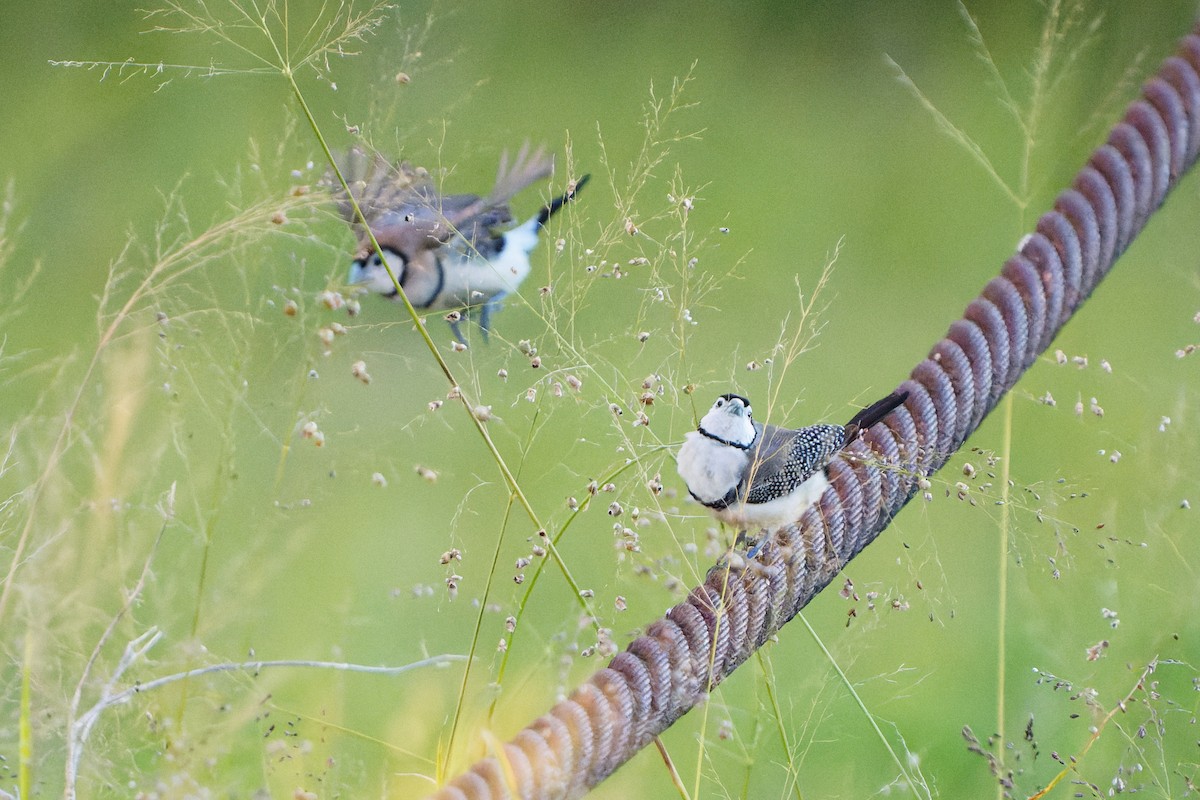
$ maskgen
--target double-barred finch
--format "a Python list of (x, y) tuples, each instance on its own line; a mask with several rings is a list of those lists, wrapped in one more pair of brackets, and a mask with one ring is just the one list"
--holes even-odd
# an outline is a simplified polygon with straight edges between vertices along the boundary
[(808, 507), (815, 503), (829, 485), (827, 467), (833, 457), (862, 432), (877, 423), (907, 398), (907, 392), (891, 394), (856, 414), (846, 425), (822, 424), (796, 429), (760, 424), (753, 419), (750, 401), (738, 394), (725, 394), (719, 397), (700, 422), (697, 430), (688, 433), (677, 457), (677, 468), (693, 498), (708, 508), (720, 520), (744, 533), (750, 529), (772, 529), (796, 522)]
[[(393, 165), (378, 155), (369, 156), (357, 147), (349, 152), (340, 167), (382, 252), (376, 252), (344, 191), (334, 190), (340, 212), (355, 229), (357, 246), (348, 281), (398, 301), (400, 296), (384, 265), (384, 258), (414, 308), (425, 310), (457, 310), (466, 314), (478, 310), (478, 322), (486, 337), (492, 316), (505, 296), (515, 291), (531, 270), (530, 255), (547, 220), (574, 197), (590, 176), (585, 175), (523, 224), (506, 230), (499, 229), (513, 220), (508, 201), (521, 190), (551, 175), (554, 159), (541, 148), (531, 153), (526, 143), (510, 163), (507, 152), (502, 156), (494, 188), (487, 197), (472, 194), (440, 195), (427, 170), (402, 162)], [(464, 342), (457, 317), (451, 315), (454, 337)]]

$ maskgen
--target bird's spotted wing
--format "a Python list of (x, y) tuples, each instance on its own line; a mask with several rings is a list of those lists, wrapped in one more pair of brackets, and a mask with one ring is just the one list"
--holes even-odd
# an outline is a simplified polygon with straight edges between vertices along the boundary
[(845, 442), (845, 429), (840, 425), (820, 424), (796, 430), (765, 425), (754, 453), (746, 495), (746, 503), (761, 504), (789, 494), (828, 464), (833, 455), (841, 449)]

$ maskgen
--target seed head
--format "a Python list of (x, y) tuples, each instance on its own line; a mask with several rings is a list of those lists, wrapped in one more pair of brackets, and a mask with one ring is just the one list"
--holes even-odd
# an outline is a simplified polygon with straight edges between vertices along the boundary
[(340, 292), (327, 290), (320, 292), (317, 296), (318, 302), (325, 308), (329, 310), (336, 310), (342, 308), (345, 302), (343, 297)]

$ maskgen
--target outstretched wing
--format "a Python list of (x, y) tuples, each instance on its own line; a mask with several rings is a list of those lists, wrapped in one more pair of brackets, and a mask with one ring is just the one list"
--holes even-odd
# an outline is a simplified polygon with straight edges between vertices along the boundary
[[(377, 153), (369, 153), (358, 146), (336, 157), (337, 166), (362, 210), (368, 222), (390, 208), (395, 208), (433, 191), (427, 170), (412, 167), (407, 161), (393, 164)], [(321, 184), (330, 189), (342, 215), (349, 222), (356, 225), (358, 221), (349, 197), (341, 186), (333, 170), (329, 170), (322, 179)]]
[(443, 201), (442, 213), (455, 230), (466, 241), (468, 248), (489, 258), (495, 254), (497, 240), (493, 239), (493, 229), (514, 219), (508, 201), (519, 192), (539, 180), (549, 177), (553, 169), (553, 158), (541, 146), (531, 153), (529, 143), (525, 142), (511, 162), (507, 151), (502, 153), (495, 184), (487, 199), (464, 195), (454, 196)]
[[(549, 175), (554, 161), (540, 148), (531, 155), (527, 143), (510, 166), (507, 152), (502, 157), (495, 188), (487, 198), (472, 194), (442, 196), (437, 191), (427, 170), (404, 162), (392, 164), (378, 154), (369, 155), (360, 148), (354, 148), (339, 160), (339, 166), (370, 227), (380, 244), (412, 258), (422, 251), (435, 249), (459, 234), (474, 248), (494, 227), (511, 221), (512, 217), (507, 201), (517, 192), (539, 179)], [(358, 258), (371, 253), (369, 238), (356, 217), (352, 202), (331, 173), (322, 182), (331, 187), (340, 213), (354, 227), (358, 240)]]
[[(402, 161), (394, 165), (378, 154), (369, 154), (360, 148), (353, 148), (338, 160), (338, 166), (361, 210), (363, 217), (380, 244), (412, 259), (422, 251), (438, 247), (452, 235), (453, 230), (442, 210), (446, 206), (463, 207), (478, 201), (479, 197), (475, 195), (442, 198), (438, 193), (427, 170)], [(325, 176), (323, 183), (330, 187), (340, 213), (353, 226), (358, 242), (356, 257), (361, 258), (368, 256), (372, 250), (369, 237), (357, 216), (349, 196), (331, 172)]]
[(487, 201), (491, 207), (505, 206), (512, 197), (536, 181), (548, 178), (553, 170), (553, 157), (541, 146), (531, 153), (529, 143), (525, 141), (510, 165), (508, 151), (502, 154), (494, 187)]

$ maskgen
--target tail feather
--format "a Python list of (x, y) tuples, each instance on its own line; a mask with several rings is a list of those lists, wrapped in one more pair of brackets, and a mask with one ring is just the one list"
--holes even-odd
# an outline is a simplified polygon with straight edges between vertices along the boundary
[(574, 199), (579, 190), (587, 183), (590, 178), (590, 174), (585, 174), (580, 178), (564, 193), (556, 198), (549, 204), (540, 211), (537, 217), (537, 223), (539, 228), (543, 225), (568, 202)]
[(908, 391), (897, 393), (892, 393), (855, 414), (845, 427), (847, 442), (852, 441), (860, 434), (884, 419), (891, 411), (904, 403), (908, 396)]

